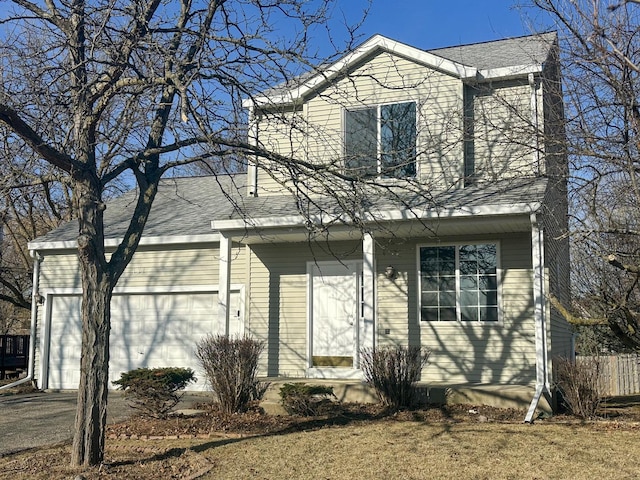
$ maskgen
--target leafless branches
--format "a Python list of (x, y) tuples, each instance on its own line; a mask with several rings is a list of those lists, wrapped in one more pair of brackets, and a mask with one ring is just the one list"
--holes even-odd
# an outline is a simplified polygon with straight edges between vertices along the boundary
[(638, 235), (640, 223), (640, 108), (640, 8), (635, 0), (614, 3), (605, 8), (602, 3), (578, 0), (534, 0), (537, 6), (550, 14), (560, 28), (567, 102), (567, 144), (572, 166), (571, 180), (573, 241), (573, 281), (578, 305), (589, 317), (606, 318), (611, 328), (629, 348), (640, 350), (640, 343), (636, 334), (640, 297), (638, 282), (640, 271), (640, 239)]

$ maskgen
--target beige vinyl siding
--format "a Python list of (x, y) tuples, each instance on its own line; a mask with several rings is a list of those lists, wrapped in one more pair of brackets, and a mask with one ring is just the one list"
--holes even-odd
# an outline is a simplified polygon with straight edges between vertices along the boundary
[[(555, 188), (550, 189), (544, 204), (542, 215), (542, 226), (544, 234), (545, 244), (544, 256), (545, 260), (546, 283), (545, 287), (548, 295), (552, 295), (566, 306), (570, 305), (570, 261), (567, 219), (567, 209), (566, 192), (563, 196), (564, 186), (559, 185)], [(571, 358), (573, 354), (573, 340), (574, 328), (550, 303), (547, 298), (546, 308), (548, 323), (548, 340), (550, 348), (549, 359), (551, 369), (553, 360), (557, 357)]]
[(543, 143), (545, 173), (552, 178), (565, 178), (568, 172), (567, 151), (565, 128), (564, 108), (562, 86), (560, 80), (560, 67), (556, 48), (553, 53), (545, 63), (541, 78), (541, 100), (544, 107), (543, 113), (544, 129)]
[(258, 113), (255, 118), (256, 126), (257, 146), (267, 151), (277, 153), (288, 160), (281, 161), (259, 158), (255, 159), (258, 170), (258, 194), (262, 196), (282, 194), (284, 189), (291, 186), (291, 171), (287, 162), (297, 160), (307, 161), (307, 155), (305, 139), (309, 134), (309, 126), (304, 118), (304, 108), (288, 106), (278, 109), (264, 110)]
[[(217, 244), (200, 247), (181, 247), (177, 246), (152, 248), (141, 246), (118, 282), (117, 288), (134, 288), (138, 289), (149, 288), (161, 292), (163, 288), (215, 286), (218, 284), (219, 270), (219, 251)], [(42, 295), (58, 290), (81, 289), (81, 284), (78, 259), (76, 251), (60, 252), (42, 252), (44, 259), (41, 265), (39, 290)], [(235, 247), (232, 250), (232, 264), (231, 283), (244, 285), (247, 269), (245, 248)], [(40, 343), (43, 332), (46, 305), (38, 308), (38, 324), (36, 342), (36, 354), (35, 373), (40, 374)], [(211, 315), (217, 315), (216, 311)]]
[(310, 160), (319, 163), (334, 162), (343, 155), (343, 110), (382, 104), (415, 101), (417, 108), (417, 132), (418, 176), (425, 185), (431, 184), (441, 188), (455, 183), (460, 179), (462, 170), (462, 84), (459, 79), (425, 66), (388, 53), (378, 53), (363, 64), (352, 70), (347, 77), (326, 88), (322, 93), (308, 100), (308, 123), (322, 125), (326, 134), (317, 139), (309, 137)]
[[(379, 246), (376, 250), (376, 268), (377, 344), (383, 346), (416, 344), (420, 343), (419, 326), (417, 319), (418, 291), (416, 272), (416, 239), (401, 244), (401, 248), (397, 248), (393, 239), (383, 243), (378, 242)], [(392, 280), (385, 277), (384, 273), (387, 266), (393, 266), (396, 271), (396, 278)]]
[[(560, 80), (560, 69), (555, 48), (545, 64), (541, 80), (542, 97), (545, 106), (544, 113), (544, 162), (549, 180), (549, 186), (542, 211), (542, 223), (545, 241), (546, 291), (557, 298), (565, 305), (570, 305), (570, 259), (568, 231), (568, 209), (566, 177), (568, 170), (566, 150), (566, 144), (564, 110)], [(553, 359), (560, 356), (570, 358), (573, 354), (573, 339), (574, 329), (558, 311), (547, 302), (547, 317), (549, 322), (548, 337), (550, 347), (549, 366), (552, 370)]]
[(473, 141), (472, 150), (467, 150), (467, 155), (473, 157), (466, 160), (473, 163), (474, 177), (481, 181), (492, 181), (497, 179), (530, 176), (538, 173), (537, 158), (535, 154), (535, 132), (531, 104), (531, 87), (526, 79), (516, 81), (498, 82), (468, 88), (472, 106), (469, 110), (473, 119), (467, 119)]
[(311, 161), (323, 163), (335, 162), (343, 156), (343, 110), (375, 105), (413, 101), (417, 104), (417, 170), (420, 180), (423, 184), (441, 188), (449, 186), (460, 179), (462, 170), (462, 84), (459, 79), (395, 55), (381, 52), (352, 70), (349, 75), (328, 87), (321, 94), (308, 99), (308, 119), (310, 124), (321, 125), (325, 133), (319, 138), (309, 137), (309, 149)]
[(249, 334), (264, 341), (268, 347), (261, 360), (259, 374), (266, 376), (306, 377), (308, 338), (308, 291), (307, 262), (340, 259), (362, 259), (361, 249), (358, 243), (350, 242), (331, 243), (330, 250), (327, 245), (319, 245), (315, 248), (306, 243), (263, 245), (253, 245), (250, 257), (250, 286), (251, 292), (247, 322)]
[[(219, 253), (217, 245), (215, 247), (199, 248), (166, 247), (154, 249), (140, 247), (118, 282), (117, 287), (121, 288), (136, 287), (190, 286), (217, 285), (219, 272)], [(78, 259), (76, 252), (66, 254), (46, 255), (41, 267), (40, 291), (45, 294), (49, 289), (81, 288)], [(243, 259), (245, 252), (243, 248), (236, 247), (232, 251), (232, 264), (231, 283), (243, 283), (246, 270)]]
[[(499, 243), (502, 278), (501, 300), (503, 308), (501, 321), (497, 323), (420, 322), (418, 312), (418, 282), (417, 247), (430, 242), (417, 240), (404, 244), (402, 250), (379, 253), (377, 257), (378, 282), (377, 286), (378, 318), (378, 345), (419, 344), (432, 350), (429, 364), (423, 371), (422, 380), (428, 382), (471, 383), (510, 383), (527, 384), (535, 381), (535, 343), (532, 296), (532, 280), (530, 235), (525, 233), (499, 237), (441, 238), (438, 243), (445, 245), (457, 242), (494, 241)], [(393, 265), (398, 271), (398, 277), (392, 282), (382, 275), (387, 264)]]
[(78, 268), (78, 260), (77, 253), (74, 251), (67, 253), (63, 252), (49, 253), (44, 253), (44, 259), (41, 264), (40, 269), (39, 289), (41, 294), (45, 294), (47, 290), (54, 288), (81, 288), (81, 280)]
[[(291, 151), (305, 153), (311, 163), (330, 164), (341, 170), (343, 166), (344, 145), (343, 138), (343, 110), (382, 104), (415, 101), (417, 105), (417, 131), (418, 175), (422, 183), (443, 189), (457, 183), (461, 178), (463, 171), (462, 84), (460, 80), (431, 68), (388, 53), (380, 52), (350, 71), (348, 75), (334, 82), (308, 99), (301, 114), (295, 121), (305, 134), (290, 135), (291, 127), (286, 125), (279, 126), (271, 124), (278, 117), (271, 117), (264, 128), (258, 118), (259, 137), (261, 142), (283, 155), (289, 155)], [(269, 172), (258, 170), (259, 193), (264, 194), (273, 193), (274, 185)], [(292, 117), (282, 116), (283, 121), (289, 122)], [(312, 182), (312, 177), (304, 181)]]

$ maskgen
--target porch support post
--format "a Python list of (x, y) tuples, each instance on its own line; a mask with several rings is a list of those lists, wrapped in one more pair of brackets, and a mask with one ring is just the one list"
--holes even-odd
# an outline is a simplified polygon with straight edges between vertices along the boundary
[(532, 234), (532, 259), (533, 289), (536, 359), (536, 390), (525, 419), (525, 423), (531, 423), (540, 399), (543, 394), (551, 405), (551, 398), (548, 371), (547, 333), (545, 308), (544, 247), (543, 231), (538, 222), (534, 212), (531, 216)]
[(231, 259), (231, 239), (220, 231), (219, 262), (218, 302), (218, 323), (221, 333), (229, 335), (229, 315), (230, 293)]
[[(357, 343), (360, 347), (374, 348), (375, 344), (375, 265), (374, 239), (373, 235), (368, 232), (364, 234), (362, 244), (363, 251), (362, 300), (362, 313), (361, 324), (358, 333), (360, 337)], [(360, 368), (360, 354), (356, 355), (356, 368)]]

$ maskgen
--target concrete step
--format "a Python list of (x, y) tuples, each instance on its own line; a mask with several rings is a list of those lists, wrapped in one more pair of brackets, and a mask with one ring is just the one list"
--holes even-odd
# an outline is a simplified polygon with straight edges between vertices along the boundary
[(378, 401), (374, 390), (364, 382), (351, 380), (330, 380), (305, 378), (301, 379), (277, 379), (265, 379), (269, 384), (262, 401), (280, 403), (280, 388), (287, 383), (302, 383), (312, 385), (324, 385), (332, 387), (334, 394), (338, 402), (369, 403), (377, 403)]
[[(533, 397), (536, 388), (532, 385), (464, 384), (460, 385), (442, 384), (430, 384), (419, 382), (418, 386), (418, 402), (433, 404), (460, 404), (485, 405), (504, 408), (527, 409)], [(338, 401), (342, 402), (365, 403), (377, 403), (378, 399), (373, 388), (361, 381), (355, 380), (331, 380), (303, 378), (299, 379), (287, 378), (270, 378), (264, 380), (270, 383), (263, 399), (266, 408), (282, 411), (280, 403), (280, 388), (286, 383), (299, 383), (327, 385), (332, 387)], [(540, 402), (538, 409), (547, 413), (551, 412), (551, 407), (544, 398)]]

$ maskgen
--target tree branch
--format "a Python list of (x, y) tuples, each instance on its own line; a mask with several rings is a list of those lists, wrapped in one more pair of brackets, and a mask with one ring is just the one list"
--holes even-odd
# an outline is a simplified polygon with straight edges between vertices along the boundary
[(46, 143), (43, 138), (28, 125), (19, 115), (14, 109), (5, 104), (0, 104), (0, 121), (6, 124), (12, 131), (29, 144), (32, 149), (36, 152), (44, 159), (61, 170), (71, 173), (75, 167), (79, 167), (71, 157), (57, 150)]
[(609, 254), (606, 258), (608, 263), (613, 266), (617, 268), (626, 272), (636, 274), (636, 275), (640, 274), (640, 266), (634, 265), (624, 264), (619, 260), (617, 255), (613, 254)]
[(551, 293), (548, 297), (549, 301), (558, 311), (565, 319), (568, 322), (573, 325), (591, 326), (598, 325), (607, 325), (608, 323), (607, 318), (592, 318), (580, 317), (573, 314), (553, 295)]

